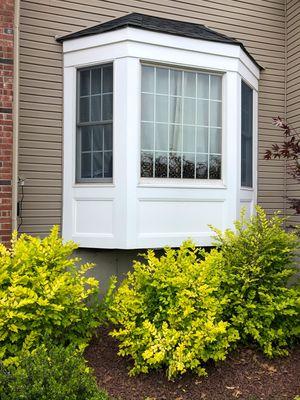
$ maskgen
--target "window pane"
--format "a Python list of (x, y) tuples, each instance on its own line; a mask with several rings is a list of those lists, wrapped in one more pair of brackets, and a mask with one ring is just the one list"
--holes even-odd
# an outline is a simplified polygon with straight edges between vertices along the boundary
[(169, 146), (169, 150), (173, 152), (182, 151), (182, 129), (180, 125), (171, 125), (170, 127)]
[(146, 94), (142, 94), (142, 121), (154, 121), (154, 96), (152, 95)]
[(168, 122), (168, 96), (161, 95), (157, 95), (159, 96), (156, 96), (156, 121), (159, 122)]
[(81, 156), (81, 178), (91, 178), (91, 153), (82, 153)]
[(173, 123), (181, 123), (182, 117), (182, 99), (179, 97), (171, 97), (170, 100), (170, 122)]
[(154, 93), (154, 67), (142, 66), (142, 92), (147, 92)]
[(221, 76), (211, 75), (210, 80), (210, 98), (216, 100), (221, 100), (222, 98), (222, 78)]
[(113, 108), (113, 98), (111, 94), (106, 94), (102, 96), (103, 102), (103, 113), (102, 120), (107, 121), (112, 120)]
[(142, 123), (141, 147), (144, 150), (153, 150), (154, 148), (154, 124), (152, 123)]
[(89, 127), (82, 127), (81, 130), (81, 151), (91, 151), (91, 128)]
[(155, 155), (155, 177), (161, 177), (159, 178), (167, 177), (168, 169), (168, 153), (156, 152)]
[(186, 124), (195, 124), (196, 122), (196, 100), (194, 99), (184, 98), (184, 102), (183, 119), (183, 123)]
[(212, 101), (210, 103), (210, 125), (216, 127), (221, 127), (222, 123), (222, 105), (220, 102)]
[(101, 68), (96, 68), (98, 69), (92, 69), (91, 72), (91, 79), (92, 77), (91, 86), (91, 93), (94, 94), (101, 94)]
[(221, 179), (221, 156), (216, 155), (212, 155), (210, 156), (209, 171), (209, 178), (212, 179)]
[(166, 124), (156, 124), (155, 129), (155, 149), (157, 150), (161, 150), (168, 151), (168, 125)]
[(103, 93), (109, 93), (113, 92), (113, 68), (112, 66), (108, 66), (103, 68)]
[(101, 95), (96, 95), (91, 97), (91, 121), (101, 121)]
[(208, 126), (208, 101), (206, 100), (198, 100), (197, 105), (197, 124), (200, 125), (204, 126)]
[(89, 120), (89, 104), (90, 98), (88, 97), (83, 97), (85, 98), (80, 98), (80, 102), (79, 106), (80, 108), (79, 117), (79, 121), (82, 122), (88, 122)]
[(245, 187), (252, 187), (253, 183), (253, 91), (246, 83), (242, 82), (242, 96), (241, 119), (241, 185)]
[(195, 155), (193, 154), (183, 154), (183, 178), (187, 178), (192, 179), (195, 177)]
[(169, 177), (172, 178), (181, 178), (182, 162), (182, 157), (181, 153), (170, 153), (169, 158)]
[(210, 128), (210, 153), (214, 153), (221, 154), (221, 129), (215, 128)]
[(184, 96), (189, 97), (195, 97), (196, 95), (196, 73), (188, 72), (184, 72)]
[(170, 93), (171, 95), (180, 96), (182, 93), (182, 72), (177, 70), (170, 70)]
[(183, 152), (195, 152), (195, 127), (185, 126), (183, 128)]
[(102, 178), (103, 176), (103, 152), (94, 152), (93, 155), (93, 178)]
[(104, 150), (112, 150), (113, 148), (113, 140), (112, 129), (112, 125), (105, 125), (104, 128)]
[(208, 177), (208, 157), (209, 156), (200, 154), (196, 156), (196, 178), (201, 179), (207, 179)]
[(83, 70), (81, 71), (80, 72), (80, 96), (90, 95), (90, 70)]
[(196, 140), (196, 151), (199, 153), (208, 153), (208, 128), (204, 127), (199, 127), (198, 129), (197, 127)]
[(198, 98), (207, 99), (209, 98), (209, 75), (205, 74), (198, 73), (197, 76), (197, 96)]
[(112, 176), (112, 152), (110, 151), (108, 152), (104, 152), (104, 177), (107, 178), (111, 178)]
[(141, 155), (141, 176), (144, 177), (153, 177), (153, 152), (142, 152)]
[(156, 68), (156, 93), (163, 94), (168, 94), (169, 90), (169, 70), (165, 68)]

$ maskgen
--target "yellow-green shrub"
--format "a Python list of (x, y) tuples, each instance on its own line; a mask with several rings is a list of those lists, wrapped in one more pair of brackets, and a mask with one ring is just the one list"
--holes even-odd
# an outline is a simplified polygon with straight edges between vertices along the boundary
[(256, 343), (269, 356), (287, 353), (286, 347), (291, 344), (300, 333), (299, 315), (300, 299), (299, 286), (295, 285), (288, 287), (288, 279), (296, 273), (293, 267), (294, 253), (299, 244), (299, 240), (294, 233), (289, 233), (283, 229), (284, 220), (276, 214), (269, 220), (262, 208), (256, 207), (257, 214), (246, 220), (243, 214), (240, 221), (235, 223), (236, 231), (228, 230), (223, 233), (217, 230), (216, 244), (220, 249), (223, 256), (223, 269), (226, 278), (222, 285), (222, 289), (230, 301), (225, 308), (223, 318), (239, 331), (241, 339), (246, 343)]
[(6, 364), (17, 361), (18, 354), (25, 349), (29, 350), (34, 348), (44, 339), (51, 339), (54, 343), (63, 344), (71, 343), (79, 346), (85, 344), (93, 329), (98, 323), (98, 308), (95, 300), (98, 292), (98, 281), (93, 278), (87, 278), (84, 273), (93, 266), (88, 264), (77, 266), (79, 259), (71, 257), (72, 252), (77, 246), (72, 242), (63, 243), (58, 233), (58, 228), (54, 227), (49, 236), (43, 239), (22, 234), (19, 238), (14, 233), (11, 250), (0, 244), (0, 359), (5, 360)]
[(210, 359), (215, 360), (224, 359), (231, 341), (237, 340), (237, 332), (230, 328), (229, 324), (222, 320), (223, 309), (227, 303), (227, 298), (219, 295), (219, 287), (222, 280), (222, 255), (215, 250), (205, 255), (205, 259), (201, 261), (200, 257), (204, 257), (204, 252), (197, 250), (191, 242), (186, 242), (177, 250), (166, 248), (163, 256), (158, 258), (152, 250), (147, 251), (144, 262), (134, 262), (133, 272), (129, 272), (127, 276), (115, 293), (108, 312), (109, 318), (117, 327), (110, 333), (119, 340), (119, 354), (123, 356), (130, 355), (135, 363), (130, 374), (146, 372), (150, 369), (162, 367), (166, 367), (169, 379), (188, 370), (194, 370), (199, 374), (206, 374), (202, 363)]

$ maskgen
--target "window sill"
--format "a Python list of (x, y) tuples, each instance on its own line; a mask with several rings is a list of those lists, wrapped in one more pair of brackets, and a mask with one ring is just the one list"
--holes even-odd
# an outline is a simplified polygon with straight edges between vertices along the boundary
[(161, 188), (184, 189), (227, 189), (226, 185), (220, 180), (210, 180), (209, 182), (189, 180), (173, 179), (164, 179), (142, 178), (137, 186), (140, 188)]

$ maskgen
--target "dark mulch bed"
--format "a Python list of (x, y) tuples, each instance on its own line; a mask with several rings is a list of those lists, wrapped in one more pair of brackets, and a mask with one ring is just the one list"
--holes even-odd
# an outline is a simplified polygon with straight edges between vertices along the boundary
[(231, 399), (250, 400), (293, 400), (296, 395), (300, 395), (300, 347), (293, 350), (290, 356), (271, 360), (251, 349), (241, 349), (232, 353), (227, 360), (216, 365), (208, 365), (208, 378), (199, 377), (192, 374), (187, 374), (173, 382), (167, 380), (163, 371), (153, 372), (147, 375), (142, 375), (132, 378), (128, 376), (129, 361), (117, 355), (117, 345), (115, 340), (108, 336), (106, 330), (101, 330), (98, 337), (93, 340), (86, 352), (86, 357), (94, 370), (99, 386), (107, 391), (114, 398), (125, 400), (167, 400), (227, 400)]

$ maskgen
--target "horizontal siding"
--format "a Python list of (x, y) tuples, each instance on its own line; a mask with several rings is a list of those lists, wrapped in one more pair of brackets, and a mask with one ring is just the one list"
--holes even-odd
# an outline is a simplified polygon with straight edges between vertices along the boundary
[[(266, 148), (280, 139), (280, 132), (271, 125), (271, 118), (276, 115), (284, 115), (285, 107), (285, 5), (283, 0), (195, 0), (106, 0), (21, 0), (21, 29), (20, 66), (21, 83), (20, 90), (20, 176), (26, 178), (24, 202), (24, 215), (22, 229), (33, 234), (45, 234), (52, 224), (59, 224), (61, 220), (62, 164), (62, 48), (55, 41), (55, 36), (64, 34), (118, 17), (130, 12), (138, 12), (192, 22), (202, 23), (213, 29), (241, 40), (257, 61), (265, 67), (260, 83), (259, 94), (259, 202), (269, 211), (284, 208), (284, 164), (280, 161), (264, 161), (263, 156)], [(296, 46), (294, 40), (291, 46)]]
[[(287, 100), (287, 118), (289, 123), (295, 128), (300, 131), (300, 50), (299, 52), (300, 44), (300, 4), (299, 0), (287, 0)], [(287, 174), (287, 197), (292, 198), (300, 198), (300, 182), (293, 179)], [(296, 224), (300, 224), (300, 216), (295, 214), (293, 210), (288, 209), (288, 213), (291, 215), (290, 218), (291, 223)]]

